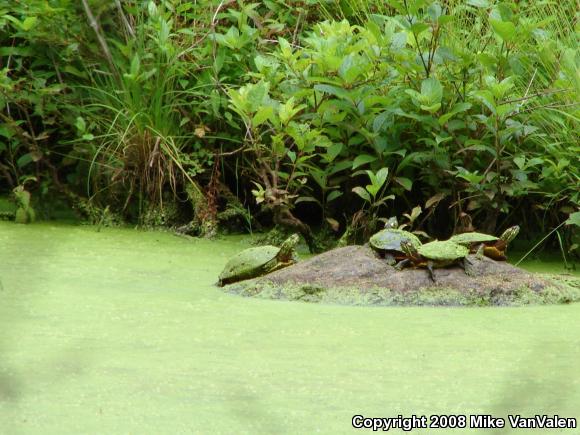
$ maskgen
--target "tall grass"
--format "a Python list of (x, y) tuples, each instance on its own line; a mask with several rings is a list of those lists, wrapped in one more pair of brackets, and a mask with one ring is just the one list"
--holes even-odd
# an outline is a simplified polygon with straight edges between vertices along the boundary
[(191, 42), (193, 35), (187, 40), (173, 28), (175, 23), (170, 17), (171, 11), (163, 12), (150, 3), (149, 7), (132, 16), (133, 23), (123, 20), (130, 30), (124, 40), (114, 39), (111, 50), (116, 71), (102, 70), (98, 65), (84, 63), (90, 77), (90, 85), (81, 87), (84, 100), (82, 114), (90, 131), (91, 142), (86, 144), (87, 150), (92, 157), (88, 188), (91, 196), (106, 194), (107, 198), (117, 197), (125, 209), (136, 194), (155, 204), (162, 205), (164, 192), (174, 192), (186, 182), (194, 183), (193, 178), (203, 164), (204, 151), (200, 149), (198, 139), (206, 133), (198, 129), (204, 99), (207, 95), (206, 86), (197, 84), (196, 80), (195, 47)]

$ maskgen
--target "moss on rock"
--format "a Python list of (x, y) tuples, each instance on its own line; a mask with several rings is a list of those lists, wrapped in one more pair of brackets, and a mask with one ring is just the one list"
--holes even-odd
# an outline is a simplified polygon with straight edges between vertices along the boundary
[(526, 272), (504, 262), (497, 262), (486, 258), (476, 263), (477, 276), (467, 276), (460, 267), (437, 269), (438, 283), (432, 283), (424, 269), (410, 269), (398, 271), (376, 257), (368, 247), (351, 246), (333, 250), (260, 278), (226, 286), (224, 291), (248, 297), (334, 304), (388, 306), (515, 306), (580, 302), (580, 278), (567, 275), (537, 275)]

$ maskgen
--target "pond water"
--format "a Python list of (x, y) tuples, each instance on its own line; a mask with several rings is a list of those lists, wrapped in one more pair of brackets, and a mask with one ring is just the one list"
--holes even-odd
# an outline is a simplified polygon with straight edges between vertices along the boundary
[[(0, 221), (0, 433), (15, 434), (123, 433), (154, 434), (200, 433), (219, 434), (352, 433), (351, 418), (356, 414), (379, 417), (419, 414), (489, 414), (505, 417), (507, 413), (556, 415), (580, 418), (580, 304), (515, 308), (382, 308), (322, 305), (241, 298), (223, 293), (213, 285), (228, 257), (248, 245), (248, 238), (232, 237), (215, 241), (186, 239), (165, 233), (132, 230), (49, 224), (22, 226)], [(561, 263), (547, 263), (547, 269), (560, 272)], [(540, 264), (531, 263), (533, 270), (545, 269)], [(448, 433), (443, 430), (411, 433)]]

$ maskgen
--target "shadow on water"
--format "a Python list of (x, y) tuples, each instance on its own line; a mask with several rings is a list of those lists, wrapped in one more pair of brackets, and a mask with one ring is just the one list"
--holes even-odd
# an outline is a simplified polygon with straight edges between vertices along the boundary
[[(2, 340), (6, 338), (8, 333), (7, 327), (3, 327), (0, 337), (0, 403), (14, 401), (18, 398), (20, 390), (20, 381), (11, 377), (8, 373), (8, 369), (5, 365), (3, 354), (3, 345)], [(3, 299), (6, 297), (5, 289), (2, 278), (0, 275), (0, 298)]]
[(260, 433), (283, 434), (288, 432), (273, 415), (269, 414), (265, 411), (272, 408), (268, 404), (263, 401), (257, 393), (250, 391), (249, 388), (244, 388), (240, 386), (233, 389), (233, 395), (232, 399), (228, 401), (228, 406), (233, 416), (245, 427), (251, 430), (255, 433)]
[(83, 343), (72, 343), (67, 347), (55, 349), (51, 357), (16, 366), (11, 360), (28, 339), (30, 334), (36, 334), (44, 329), (42, 323), (37, 330), (30, 330), (25, 320), (36, 310), (42, 311), (42, 302), (51, 296), (46, 290), (46, 279), (50, 272), (46, 267), (66, 253), (69, 241), (68, 237), (59, 236), (59, 242), (54, 242), (50, 234), (46, 232), (46, 226), (11, 224), (0, 228), (6, 231), (0, 231), (0, 432), (8, 434), (17, 417), (18, 404), (25, 396), (41, 389), (43, 384), (62, 383), (83, 373), (89, 362), (86, 355), (80, 350)]
[(577, 404), (573, 402), (578, 398), (578, 386), (573, 384), (577, 379), (580, 368), (577, 351), (566, 342), (556, 340), (548, 342), (539, 342), (522, 361), (521, 369), (511, 374), (509, 378), (512, 382), (506, 383), (501, 399), (491, 410), (493, 417), (504, 417), (506, 425), (503, 429), (499, 429), (494, 433), (499, 434), (520, 433), (522, 429), (512, 428), (508, 419), (508, 415), (526, 417), (533, 417), (537, 415), (544, 415), (577, 418), (579, 416), (570, 413), (577, 413)]
[(87, 356), (79, 350), (79, 346), (75, 346), (68, 349), (60, 350), (59, 354), (50, 359), (42, 361), (42, 366), (29, 366), (25, 369), (19, 369), (15, 370), (9, 367), (3, 367), (4, 371), (10, 370), (10, 375), (5, 373), (0, 373), (0, 403), (17, 402), (21, 396), (25, 394), (26, 390), (43, 383), (55, 383), (65, 382), (75, 377), (82, 375), (90, 365)]

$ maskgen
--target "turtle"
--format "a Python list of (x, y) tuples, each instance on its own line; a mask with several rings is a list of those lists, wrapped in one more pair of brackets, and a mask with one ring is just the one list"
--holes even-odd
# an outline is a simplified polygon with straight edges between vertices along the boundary
[(398, 226), (398, 222), (396, 217), (390, 217), (386, 223), (384, 229), (371, 236), (369, 243), (372, 248), (383, 258), (384, 258), (389, 265), (393, 265), (398, 261), (406, 258), (405, 254), (401, 248), (401, 242), (408, 241), (413, 245), (418, 247), (422, 244), (418, 237), (411, 233), (397, 228)]
[(294, 249), (299, 240), (298, 234), (293, 234), (282, 243), (280, 247), (269, 245), (251, 248), (246, 249), (229, 259), (219, 277), (218, 285), (220, 286), (260, 276), (293, 264), (298, 260)]
[(406, 241), (401, 242), (401, 247), (407, 258), (401, 261), (396, 267), (400, 269), (409, 263), (415, 267), (427, 267), (430, 277), (433, 282), (437, 282), (436, 281), (433, 269), (457, 264), (463, 267), (468, 275), (471, 273), (471, 263), (467, 258), (469, 252), (469, 248), (449, 240), (444, 241), (434, 241), (418, 246), (418, 247)]
[(25, 224), (29, 223), (34, 222), (36, 216), (35, 212), (30, 203), (31, 198), (31, 194), (25, 189), (23, 185), (20, 185), (13, 189), (13, 193), (16, 200), (17, 208), (14, 215), (14, 220), (16, 223)]
[(507, 258), (505, 254), (508, 244), (518, 235), (520, 228), (517, 224), (505, 230), (499, 238), (491, 235), (476, 232), (472, 232), (455, 235), (449, 239), (454, 242), (465, 246), (469, 248), (471, 253), (476, 253), (480, 257), (484, 255), (492, 259), (499, 261), (505, 261)]

